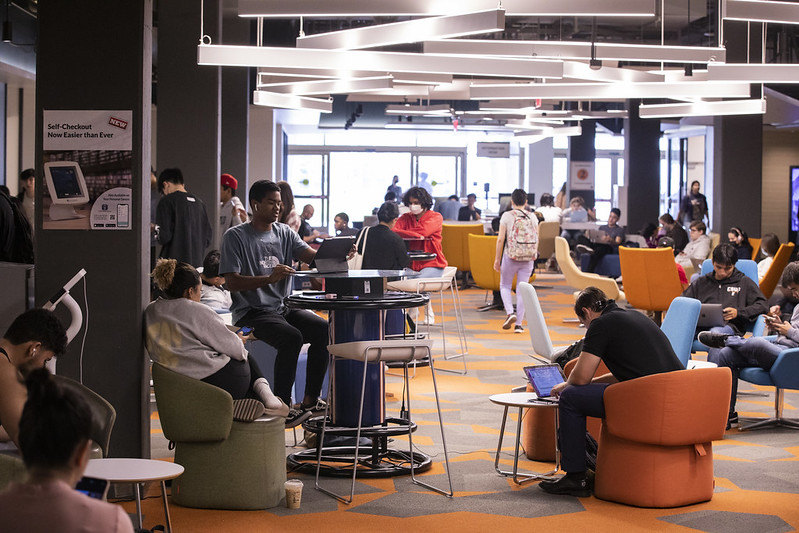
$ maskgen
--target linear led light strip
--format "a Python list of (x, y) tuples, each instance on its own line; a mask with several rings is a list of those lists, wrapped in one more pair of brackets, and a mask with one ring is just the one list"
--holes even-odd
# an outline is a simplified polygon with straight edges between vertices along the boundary
[(725, 83), (684, 82), (680, 83), (616, 83), (612, 84), (590, 83), (558, 83), (487, 85), (471, 85), (470, 98), (479, 100), (490, 99), (499, 100), (560, 99), (602, 100), (613, 99), (644, 98), (669, 98), (676, 99), (688, 97), (699, 97), (712, 98), (735, 97), (741, 98), (750, 96), (750, 88), (748, 83)]
[[(424, 41), (423, 46), (424, 53), (470, 55), (488, 55), (510, 57), (524, 57), (560, 59), (577, 59), (588, 60), (592, 58), (591, 42), (549, 41), (524, 41), (484, 40), (468, 39), (470, 40)], [(668, 46), (606, 43), (597, 42), (595, 46), (595, 58), (600, 60), (651, 62), (656, 63), (695, 63), (722, 62), (726, 61), (726, 49), (721, 47)]]
[(709, 81), (723, 81), (757, 83), (799, 83), (799, 65), (795, 64), (734, 64), (716, 65), (708, 64), (707, 77)]
[(759, 0), (723, 0), (722, 5), (722, 18), (726, 20), (736, 20), (760, 22), (768, 22), (790, 24), (799, 24), (799, 4), (792, 2), (760, 1)]
[(264, 84), (259, 85), (258, 89), (265, 89), (271, 92), (288, 94), (307, 95), (318, 95), (341, 94), (356, 92), (366, 92), (376, 90), (392, 88), (392, 76), (383, 76), (381, 77), (354, 79), (323, 80), (288, 83)]
[(505, 11), (500, 8), (481, 12), (439, 17), (433, 17), (345, 30), (302, 37), (296, 39), (297, 48), (311, 48), (337, 50), (350, 50), (417, 42), (427, 39), (441, 39), (503, 31), (505, 26)]
[(287, 94), (280, 94), (272, 92), (259, 90), (253, 91), (253, 102), (255, 105), (290, 109), (304, 109), (320, 111), (326, 113), (332, 113), (332, 100), (311, 98)]
[(766, 99), (748, 99), (746, 100), (732, 100), (712, 102), (702, 102), (683, 104), (639, 105), (639, 117), (644, 118), (679, 118), (689, 116), (710, 116), (733, 115), (765, 114), (766, 109)]
[[(438, 16), (487, 10), (496, 8), (498, 0), (329, 0), (325, 1), (313, 0), (239, 0), (238, 4), (239, 16), (271, 18), (312, 17), (396, 16)], [(509, 16), (594, 16), (651, 17), (655, 16), (655, 3), (651, 0), (562, 0), (558, 1), (546, 0), (502, 0), (502, 5)]]
[(390, 73), (374, 71), (326, 69), (283, 68), (270, 70), (258, 69), (258, 82), (259, 86), (263, 83), (261, 78), (272, 77), (286, 77), (324, 79), (340, 79), (371, 78), (389, 75), (393, 77), (395, 84), (407, 84), (436, 85), (452, 83), (453, 76), (449, 74), (395, 73)]
[(420, 116), (449, 116), (453, 113), (451, 107), (447, 104), (440, 104), (438, 105), (419, 106), (407, 105), (389, 105), (386, 107), (385, 114), (390, 115), (396, 115), (405, 116), (409, 115)]
[(281, 68), (332, 69), (350, 70), (356, 64), (359, 69), (386, 72), (402, 72), (434, 74), (450, 74), (472, 76), (489, 76), (533, 78), (563, 78), (563, 64), (559, 61), (507, 58), (487, 58), (459, 57), (406, 53), (362, 51), (344, 51), (330, 50), (199, 44), (198, 49), (198, 65)]

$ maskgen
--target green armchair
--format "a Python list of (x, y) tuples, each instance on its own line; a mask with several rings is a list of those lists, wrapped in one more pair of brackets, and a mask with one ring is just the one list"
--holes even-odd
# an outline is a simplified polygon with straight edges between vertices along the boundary
[(188, 507), (222, 509), (262, 509), (278, 506), (283, 496), (286, 477), (285, 434), (285, 422), (283, 418), (262, 418), (250, 423), (233, 421), (233, 400), (229, 393), (220, 388), (177, 373), (157, 363), (153, 363), (152, 376), (159, 416), (165, 437), (175, 445), (175, 463), (182, 465), (186, 471), (172, 483), (172, 499), (176, 504)]

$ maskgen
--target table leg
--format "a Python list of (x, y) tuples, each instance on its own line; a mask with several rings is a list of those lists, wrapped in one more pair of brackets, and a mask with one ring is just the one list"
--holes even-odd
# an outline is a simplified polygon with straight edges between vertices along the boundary
[[(546, 473), (518, 472), (518, 464), (520, 443), (522, 414), (524, 408), (520, 407), (518, 416), (514, 457), (514, 466), (512, 471), (503, 470), (499, 468), (499, 460), (507, 418), (508, 406), (506, 405), (504, 411), (501, 426), (494, 467), (496, 472), (502, 476), (507, 477), (511, 477), (516, 484), (520, 485), (525, 482), (538, 480), (547, 479), (558, 471), (559, 467), (559, 452), (556, 443), (556, 464), (554, 469)], [(557, 438), (557, 417), (556, 419), (556, 440)]]
[(167, 533), (171, 533), (172, 531), (171, 525), (171, 521), (168, 504), (166, 489), (165, 481), (163, 479), (161, 482), (161, 489), (163, 501), (164, 509), (166, 520), (166, 529)]
[(138, 528), (142, 529), (142, 521), (141, 498), (141, 491), (139, 483), (134, 483), (134, 488), (136, 504), (137, 520)]

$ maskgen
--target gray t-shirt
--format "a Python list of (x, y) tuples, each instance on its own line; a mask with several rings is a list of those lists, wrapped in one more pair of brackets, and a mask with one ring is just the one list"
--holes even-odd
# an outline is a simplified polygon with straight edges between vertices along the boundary
[[(241, 224), (230, 229), (223, 235), (219, 274), (237, 273), (243, 276), (268, 276), (278, 264), (290, 265), (300, 252), (310, 247), (289, 226), (275, 221), (270, 231), (260, 232), (256, 231), (251, 223)], [(232, 292), (233, 304), (231, 308), (234, 322), (238, 321), (252, 308), (280, 312), (284, 311), (283, 300), (289, 295), (293, 277), (287, 277), (280, 281), (254, 290)]]

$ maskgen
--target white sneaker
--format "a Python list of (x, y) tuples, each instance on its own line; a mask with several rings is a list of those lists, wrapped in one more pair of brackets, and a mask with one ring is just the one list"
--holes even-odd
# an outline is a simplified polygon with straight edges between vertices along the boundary
[(516, 320), (516, 314), (512, 313), (508, 315), (505, 321), (502, 326), (502, 329), (509, 329), (515, 324)]

